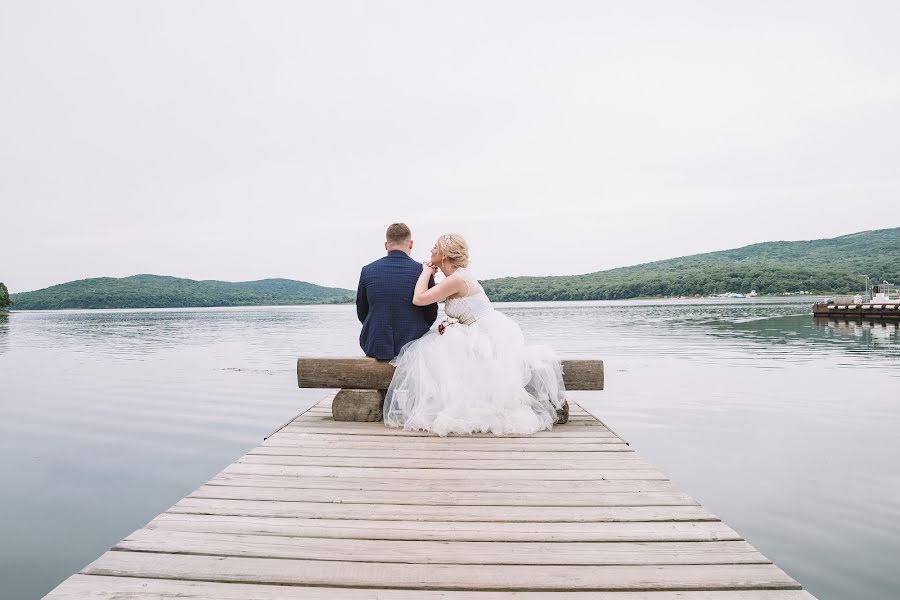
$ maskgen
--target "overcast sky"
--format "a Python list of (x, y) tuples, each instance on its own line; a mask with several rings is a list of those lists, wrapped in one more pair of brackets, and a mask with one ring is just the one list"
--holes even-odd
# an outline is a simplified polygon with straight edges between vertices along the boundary
[(452, 230), (468, 237), (477, 276), (572, 274), (779, 239), (811, 239), (900, 225), (900, 2), (751, 1), (342, 2), (112, 1), (51, 2), (2, 0), (0, 12), (0, 277), (14, 293), (85, 277), (154, 273), (201, 279), (246, 280), (283, 277), (354, 288), (361, 265), (381, 256), (385, 225), (400, 219), (413, 227), (416, 259), (424, 260), (437, 234)]

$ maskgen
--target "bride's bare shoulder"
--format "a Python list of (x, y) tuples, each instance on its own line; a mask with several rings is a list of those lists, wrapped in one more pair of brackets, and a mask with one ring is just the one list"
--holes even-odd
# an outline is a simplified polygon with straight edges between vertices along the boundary
[(469, 278), (467, 271), (463, 268), (459, 268), (451, 274), (446, 277), (445, 280), (451, 282), (452, 288), (456, 291), (449, 297), (465, 297), (469, 291)]

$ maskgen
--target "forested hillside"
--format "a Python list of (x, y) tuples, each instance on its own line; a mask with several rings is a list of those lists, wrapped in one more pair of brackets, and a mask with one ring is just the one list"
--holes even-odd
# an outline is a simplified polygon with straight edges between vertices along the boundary
[(876, 281), (900, 282), (900, 227), (813, 241), (767, 242), (734, 249), (677, 258), (576, 276), (502, 278), (484, 281), (483, 285), (491, 299), (497, 301), (618, 299), (638, 297), (704, 295), (728, 292), (749, 292), (754, 289), (760, 294), (778, 294), (803, 290), (823, 294), (855, 292), (864, 288), (864, 274)]
[(270, 279), (246, 282), (202, 281), (155, 275), (137, 275), (123, 278), (95, 278), (70, 282), (35, 291), (11, 295), (17, 309), (129, 308), (156, 308), (265, 305), (285, 305), (323, 303), (337, 303), (350, 301), (355, 295), (350, 290), (324, 287), (305, 282), (286, 279)]

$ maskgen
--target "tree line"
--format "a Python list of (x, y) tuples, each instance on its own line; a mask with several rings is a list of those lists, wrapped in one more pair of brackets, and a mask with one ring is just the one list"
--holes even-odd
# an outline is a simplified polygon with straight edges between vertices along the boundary
[(885, 281), (900, 283), (900, 228), (858, 233), (829, 239), (793, 242), (769, 242), (728, 250), (670, 259), (575, 276), (502, 278), (482, 282), (486, 292), (495, 301), (564, 300), (608, 300), (641, 297), (709, 295), (729, 292), (771, 295), (802, 291), (820, 294), (855, 293), (863, 290), (866, 275), (876, 282)]
[(0, 310), (10, 307), (12, 303), (9, 296), (8, 290), (6, 286), (3, 282), (0, 282)]
[(762, 295), (774, 295), (804, 291), (820, 294), (849, 293), (861, 291), (865, 281), (856, 274), (834, 270), (759, 266), (742, 269), (724, 265), (719, 267), (687, 268), (677, 272), (611, 273), (607, 275), (542, 278), (509, 278), (484, 281), (483, 285), (490, 298), (495, 301), (607, 300), (611, 300), (641, 297), (704, 296), (728, 292), (743, 293), (754, 291)]
[(94, 278), (69, 282), (34, 291), (14, 294), (12, 299), (19, 310), (131, 308), (162, 308), (277, 305), (324, 304), (348, 302), (353, 296), (350, 290), (323, 287), (301, 281), (273, 279), (247, 282), (198, 281), (173, 277), (150, 275), (137, 275), (124, 278)]

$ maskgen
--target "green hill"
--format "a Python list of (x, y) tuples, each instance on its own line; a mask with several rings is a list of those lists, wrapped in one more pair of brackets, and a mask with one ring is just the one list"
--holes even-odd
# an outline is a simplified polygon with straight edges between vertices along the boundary
[[(637, 297), (705, 295), (716, 293), (756, 291), (760, 294), (778, 294), (800, 290), (821, 294), (849, 293), (862, 290), (864, 275), (868, 275), (876, 282), (883, 280), (900, 283), (900, 227), (859, 233), (822, 240), (760, 243), (740, 248), (671, 259), (576, 276), (499, 278), (482, 282), (486, 291), (494, 301), (622, 299)], [(351, 290), (321, 287), (310, 283), (286, 279), (270, 279), (248, 282), (200, 281), (153, 275), (136, 275), (124, 278), (98, 278), (75, 281), (35, 291), (9, 295), (16, 309), (129, 308), (152, 308), (310, 304), (351, 302), (355, 294)]]
[(269, 279), (247, 282), (201, 281), (154, 275), (136, 275), (123, 278), (96, 278), (74, 281), (38, 290), (10, 295), (16, 309), (155, 308), (310, 304), (349, 302), (354, 298), (354, 293), (347, 289), (321, 287), (307, 282), (284, 279)]
[(761, 243), (735, 249), (695, 255), (574, 276), (500, 278), (482, 282), (490, 298), (495, 301), (620, 299), (639, 297), (706, 295), (715, 293), (756, 291), (760, 294), (776, 294), (804, 290), (820, 294), (846, 293), (860, 291), (864, 285), (863, 275), (870, 275), (876, 282), (884, 280), (900, 284), (900, 227), (858, 233), (822, 240)]

